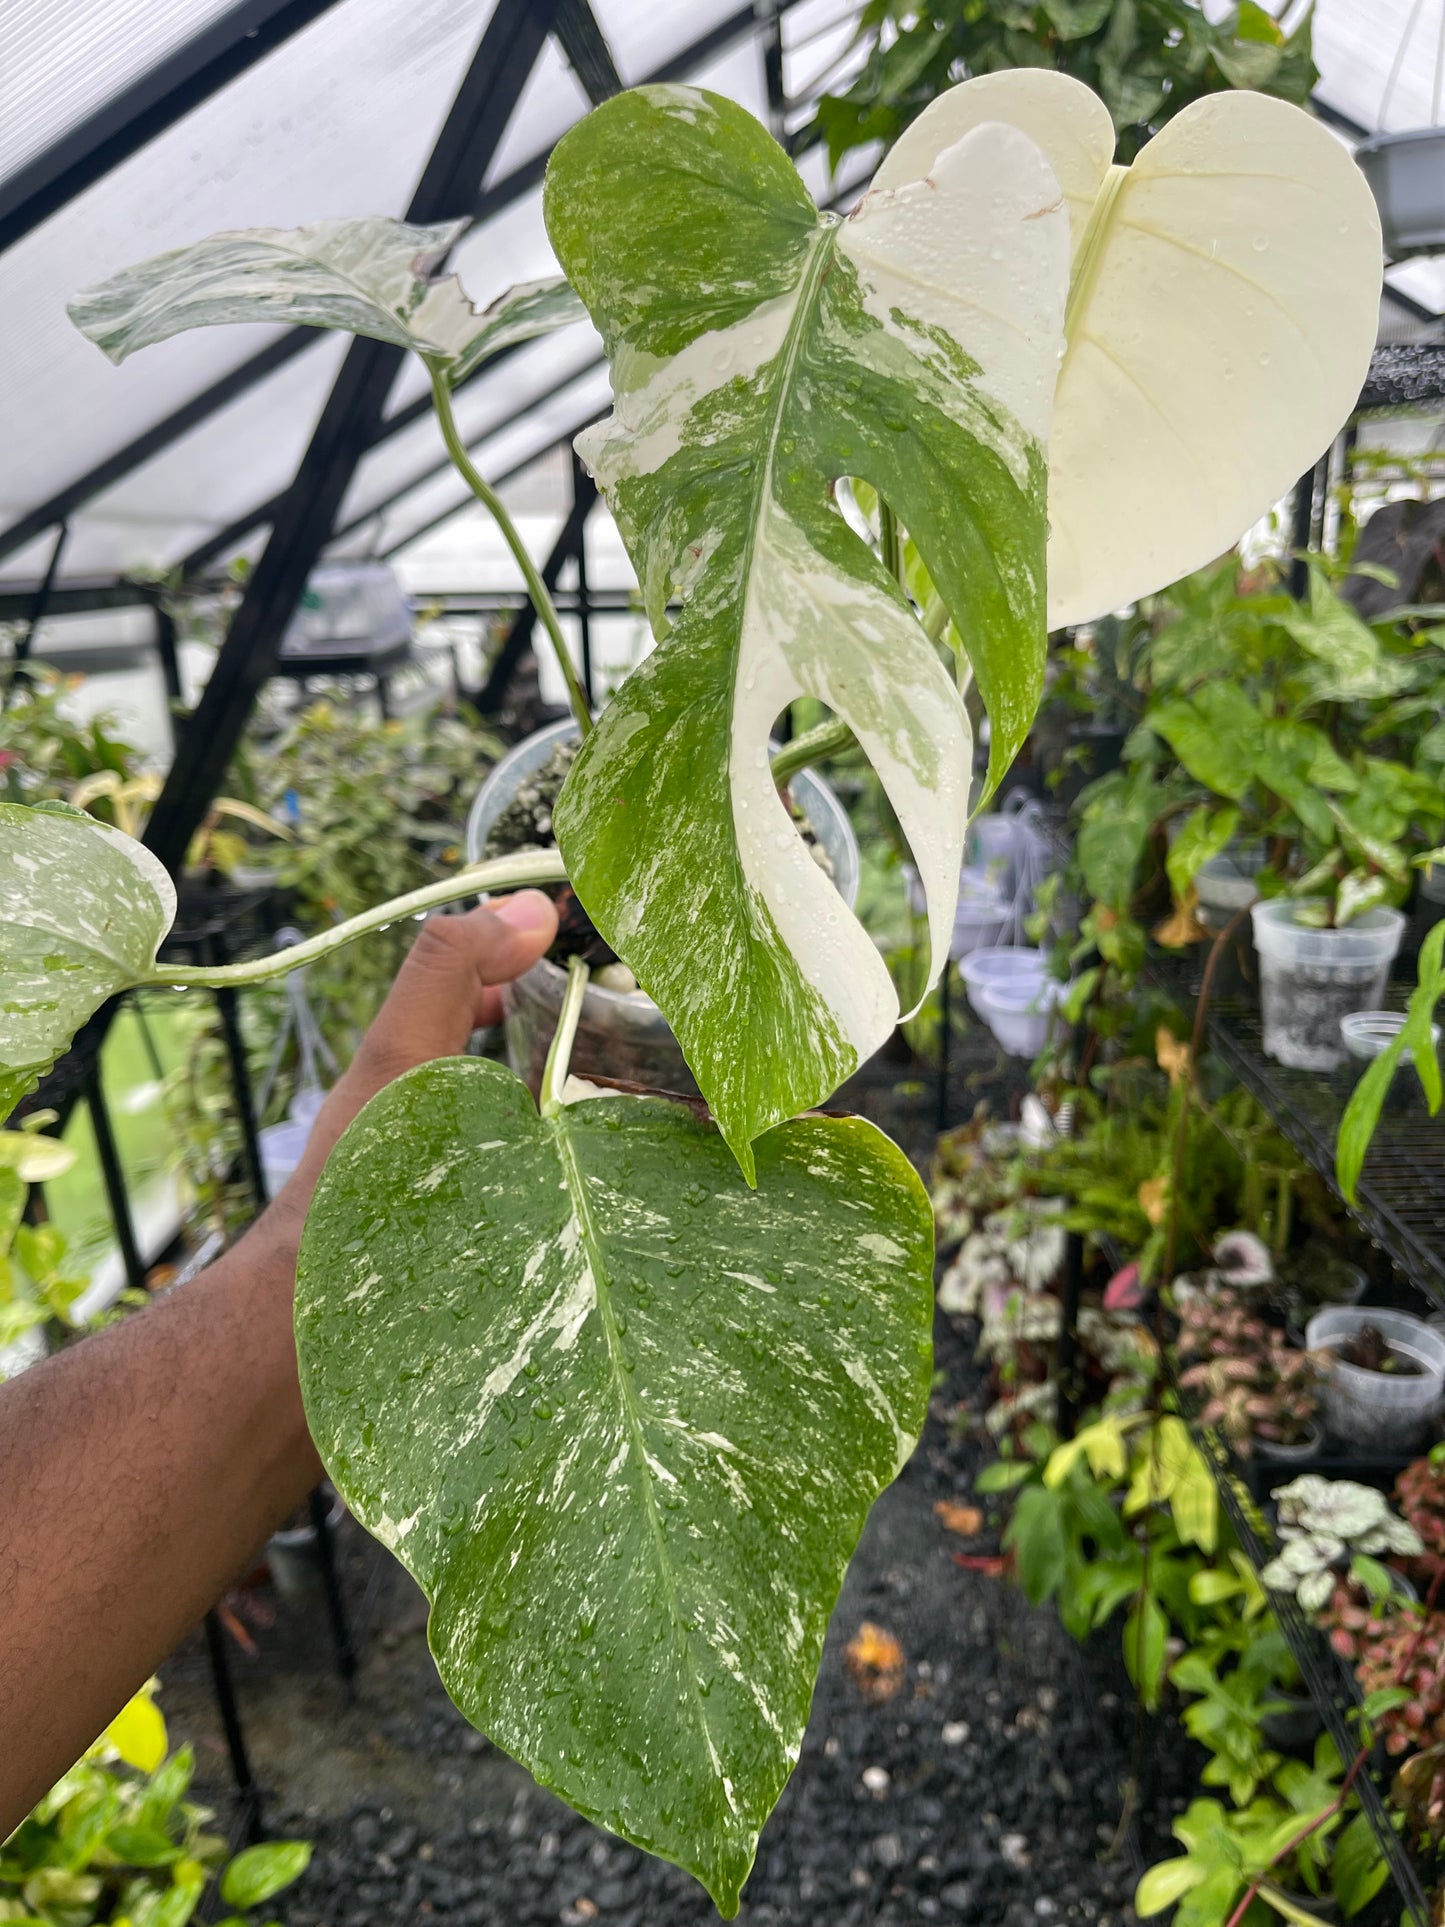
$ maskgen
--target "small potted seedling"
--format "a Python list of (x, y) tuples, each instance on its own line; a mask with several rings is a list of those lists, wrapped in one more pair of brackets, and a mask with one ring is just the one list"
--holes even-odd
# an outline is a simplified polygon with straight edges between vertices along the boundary
[(1445, 1385), (1445, 1336), (1413, 1315), (1387, 1308), (1340, 1306), (1317, 1313), (1305, 1328), (1308, 1347), (1333, 1354), (1334, 1366), (1322, 1395), (1322, 1408), (1328, 1431), (1343, 1441), (1384, 1456), (1417, 1451), (1431, 1420), (1438, 1414)]
[(1349, 1480), (1330, 1480), (1307, 1472), (1273, 1493), (1278, 1512), (1279, 1553), (1260, 1572), (1263, 1583), (1276, 1592), (1294, 1595), (1304, 1611), (1319, 1612), (1332, 1601), (1340, 1577), (1355, 1579), (1369, 1597), (1378, 1600), (1406, 1591), (1399, 1577), (1381, 1563), (1380, 1555), (1418, 1556), (1423, 1547), (1417, 1531), (1393, 1512), (1382, 1492)]
[(1192, 1360), (1180, 1374), (1181, 1387), (1202, 1397), (1201, 1420), (1218, 1428), (1242, 1459), (1257, 1451), (1260, 1457), (1284, 1463), (1304, 1463), (1318, 1454), (1323, 1436), (1317, 1417), (1317, 1384), (1329, 1361), (1321, 1355), (1293, 1349), (1264, 1320), (1249, 1313), (1232, 1291), (1221, 1290), (1211, 1299), (1198, 1299), (1183, 1307), (1178, 1348), (1181, 1361)]

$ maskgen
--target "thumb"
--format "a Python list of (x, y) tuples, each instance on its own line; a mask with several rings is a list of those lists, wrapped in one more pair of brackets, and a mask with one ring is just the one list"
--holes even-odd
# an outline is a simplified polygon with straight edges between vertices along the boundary
[(357, 1062), (365, 1061), (375, 1089), (414, 1065), (463, 1050), (473, 1029), (498, 1019), (502, 1003), (495, 987), (513, 980), (538, 960), (556, 936), (557, 916), (551, 901), (540, 891), (528, 890), (460, 916), (430, 918), (423, 926), (359, 1052)]
[(314, 1128), (302, 1168), (312, 1180), (347, 1124), (374, 1094), (407, 1070), (436, 1058), (462, 1053), (474, 1028), (498, 1020), (502, 1007), (497, 987), (521, 975), (543, 955), (555, 937), (558, 916), (550, 899), (539, 890), (526, 890), (461, 916), (433, 917), (425, 923), (348, 1070), (330, 1094)]

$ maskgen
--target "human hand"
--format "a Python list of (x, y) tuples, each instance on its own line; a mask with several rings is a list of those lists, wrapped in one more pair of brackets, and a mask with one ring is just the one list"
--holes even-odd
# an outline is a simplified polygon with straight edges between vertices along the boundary
[(474, 1028), (497, 1022), (501, 1013), (500, 988), (530, 968), (552, 943), (557, 925), (556, 909), (543, 891), (526, 890), (462, 916), (433, 917), (424, 925), (349, 1068), (329, 1094), (313, 1129), (304, 1159), (281, 1195), (289, 1214), (304, 1215), (322, 1168), (345, 1128), (372, 1096), (407, 1070), (436, 1058), (462, 1053)]

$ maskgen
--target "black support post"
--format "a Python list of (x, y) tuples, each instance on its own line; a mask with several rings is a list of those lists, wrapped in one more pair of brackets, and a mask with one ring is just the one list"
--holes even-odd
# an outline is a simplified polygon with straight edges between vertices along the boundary
[(100, 1052), (97, 1047), (87, 1066), (84, 1088), (105, 1189), (128, 1286), (138, 1290), (144, 1287), (145, 1270), (136, 1241), (123, 1172), (113, 1134), (102, 1086)]
[[(492, 664), (485, 684), (477, 700), (477, 707), (483, 715), (494, 714), (500, 708), (513, 674), (532, 638), (536, 622), (535, 612), (529, 600), (517, 613)], [(571, 511), (541, 571), (545, 586), (552, 592), (566, 563), (580, 554), (586, 518), (597, 498), (596, 484), (579, 464), (574, 483), (574, 498)]]
[(330, 1518), (330, 1496), (326, 1488), (317, 1486), (309, 1496), (309, 1516), (316, 1535), (317, 1554), (338, 1672), (344, 1684), (348, 1699), (354, 1698), (358, 1661), (342, 1591), (336, 1559), (335, 1537)]
[(176, 623), (171, 613), (158, 600), (153, 609), (156, 647), (166, 690), (173, 748), (178, 740), (180, 730), (183, 695), (179, 669)]
[[(390, 344), (358, 338), (350, 348), (227, 636), (149, 822), (145, 842), (174, 871), (217, 790), (261, 686), (269, 677), (310, 571), (330, 537), (342, 499), (363, 453), (375, 441), (404, 351)], [(467, 213), (551, 28), (555, 0), (499, 0), (405, 215), (413, 223), (433, 222)]]
[(6, 703), (19, 686), (29, 680), (28, 665), (37, 633), (51, 600), (60, 563), (68, 538), (68, 524), (62, 522), (57, 529), (44, 576), (37, 589), (29, 611), (26, 629), (16, 644), (9, 681), (5, 694)]
[(261, 1791), (252, 1773), (236, 1698), (224, 1631), (215, 1609), (205, 1614), (204, 1627), (213, 1684), (234, 1782), (242, 1805), (244, 1836), (253, 1843), (263, 1837)]

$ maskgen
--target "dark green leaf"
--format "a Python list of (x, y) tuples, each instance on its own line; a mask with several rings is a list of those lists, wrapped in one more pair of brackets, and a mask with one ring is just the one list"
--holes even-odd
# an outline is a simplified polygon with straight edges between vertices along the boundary
[(903, 1155), (862, 1120), (811, 1116), (782, 1125), (757, 1143), (757, 1192), (749, 1191), (719, 1133), (679, 1104), (605, 1096), (540, 1119), (524, 1086), (494, 1063), (465, 1058), (413, 1070), (374, 1099), (331, 1154), (305, 1229), (297, 1276), (297, 1343), (308, 1418), (322, 1456), (353, 1513), (398, 1553), (432, 1600), (429, 1640), (445, 1685), (466, 1715), (580, 1811), (696, 1873), (731, 1915), (763, 1824), (796, 1760), (829, 1613), (869, 1506), (909, 1454), (924, 1419), (931, 1378), (932, 1216), (927, 1197)]

